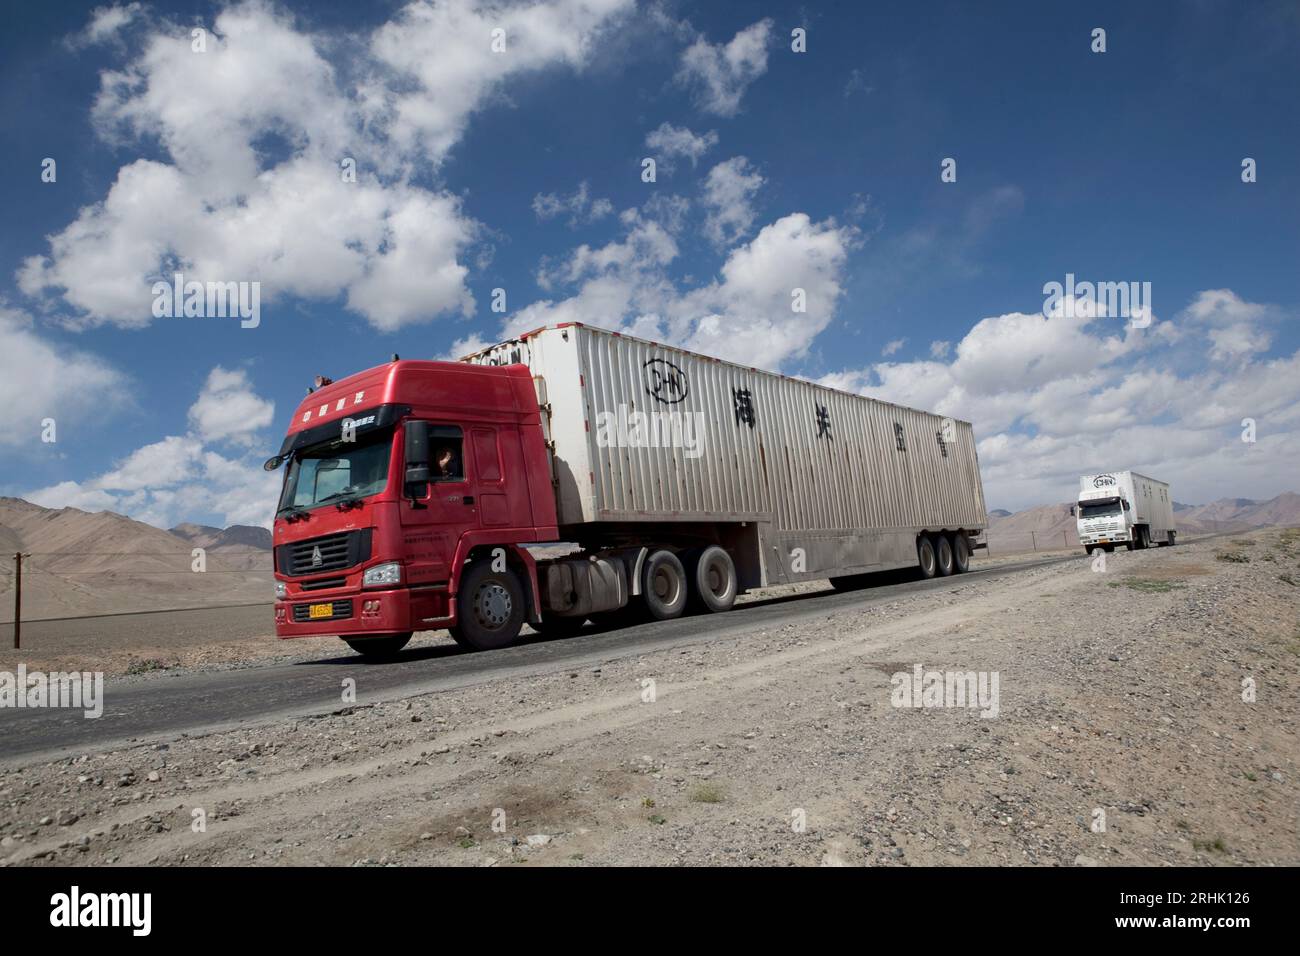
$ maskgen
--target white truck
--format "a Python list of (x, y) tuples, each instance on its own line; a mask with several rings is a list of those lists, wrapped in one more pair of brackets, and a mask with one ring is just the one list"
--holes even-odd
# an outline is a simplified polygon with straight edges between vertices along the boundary
[(1112, 552), (1117, 544), (1123, 544), (1129, 550), (1149, 548), (1153, 544), (1173, 546), (1176, 538), (1173, 514), (1173, 504), (1168, 484), (1132, 471), (1120, 471), (1081, 476), (1078, 502), (1070, 511), (1076, 515), (1078, 539), (1087, 553), (1099, 548)]

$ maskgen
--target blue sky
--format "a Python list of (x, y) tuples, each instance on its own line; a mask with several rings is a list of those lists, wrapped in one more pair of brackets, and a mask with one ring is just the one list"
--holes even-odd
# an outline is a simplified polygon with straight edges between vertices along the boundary
[[(1300, 10), (1293, 3), (1013, 4), (802, 5), (559, 0), (502, 4), (48, 4), (6, 11), (0, 38), (0, 199), (0, 396), (12, 413), (0, 431), (0, 491), (51, 506), (112, 508), (160, 525), (268, 521), (274, 482), (258, 470), (315, 373), (341, 376), (389, 357), (436, 357), (551, 321), (579, 319), (965, 418), (975, 423), (990, 507), (1016, 508), (1068, 499), (1077, 473), (1129, 466), (1171, 481), (1179, 500), (1268, 496), (1300, 486), (1300, 335), (1297, 331), (1300, 206)], [(247, 330), (233, 318), (151, 318), (149, 282), (178, 265), (192, 278), (261, 282), (261, 324)], [(1044, 285), (1070, 274), (1092, 281), (1151, 283), (1150, 325), (1097, 314), (1044, 316)], [(807, 289), (808, 312), (791, 314), (789, 289)], [(357, 183), (339, 183), (342, 156), (357, 160)], [(491, 312), (492, 289), (506, 289), (507, 313)], [(1257, 161), (1257, 182), (1242, 183), (1242, 158)], [(806, 53), (791, 51), (793, 28), (806, 29)], [(941, 161), (956, 159), (956, 182), (941, 182)], [(642, 182), (643, 158), (657, 159), (656, 182)], [(44, 158), (56, 159), (57, 181), (41, 182)], [(505, 51), (488, 49), (495, 26), (505, 30)], [(1243, 418), (1255, 419), (1256, 441), (1241, 441)], [(57, 441), (41, 441), (44, 419), (57, 422)], [(192, 29), (207, 30), (206, 50), (193, 50)], [(1106, 52), (1092, 52), (1096, 27), (1105, 29)]]

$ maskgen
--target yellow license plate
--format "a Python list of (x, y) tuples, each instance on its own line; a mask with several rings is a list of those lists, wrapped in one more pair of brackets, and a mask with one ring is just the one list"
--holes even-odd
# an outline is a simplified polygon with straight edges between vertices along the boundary
[(1107, 538), (1099, 538), (1097, 543), (1110, 543), (1110, 540)]
[(317, 604), (309, 605), (309, 618), (314, 619), (333, 617), (333, 603)]

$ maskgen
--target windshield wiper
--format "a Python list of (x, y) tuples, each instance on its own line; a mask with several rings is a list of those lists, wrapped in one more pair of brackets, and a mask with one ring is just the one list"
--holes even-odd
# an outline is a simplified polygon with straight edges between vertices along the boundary
[(300, 519), (308, 518), (309, 512), (306, 508), (295, 505), (289, 505), (279, 511), (278, 515), (291, 522)]
[(359, 486), (348, 486), (338, 492), (333, 493), (318, 500), (315, 504), (320, 505), (333, 501), (337, 501), (340, 505), (350, 502), (359, 502), (362, 496), (356, 494), (360, 490)]

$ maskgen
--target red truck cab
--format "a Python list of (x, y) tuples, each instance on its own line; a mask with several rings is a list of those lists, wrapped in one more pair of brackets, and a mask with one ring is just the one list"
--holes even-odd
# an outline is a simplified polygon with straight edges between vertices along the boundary
[(267, 469), (286, 468), (273, 529), (276, 585), (275, 624), (278, 638), (336, 635), (363, 654), (388, 655), (403, 647), (414, 631), (448, 628), (459, 642), (477, 650), (509, 644), (524, 622), (541, 620), (536, 565), (524, 545), (555, 540), (558, 535), (548, 456), (533, 382), (526, 367), (396, 360), (333, 383), (326, 379), (298, 406), (278, 455), (266, 463)]

